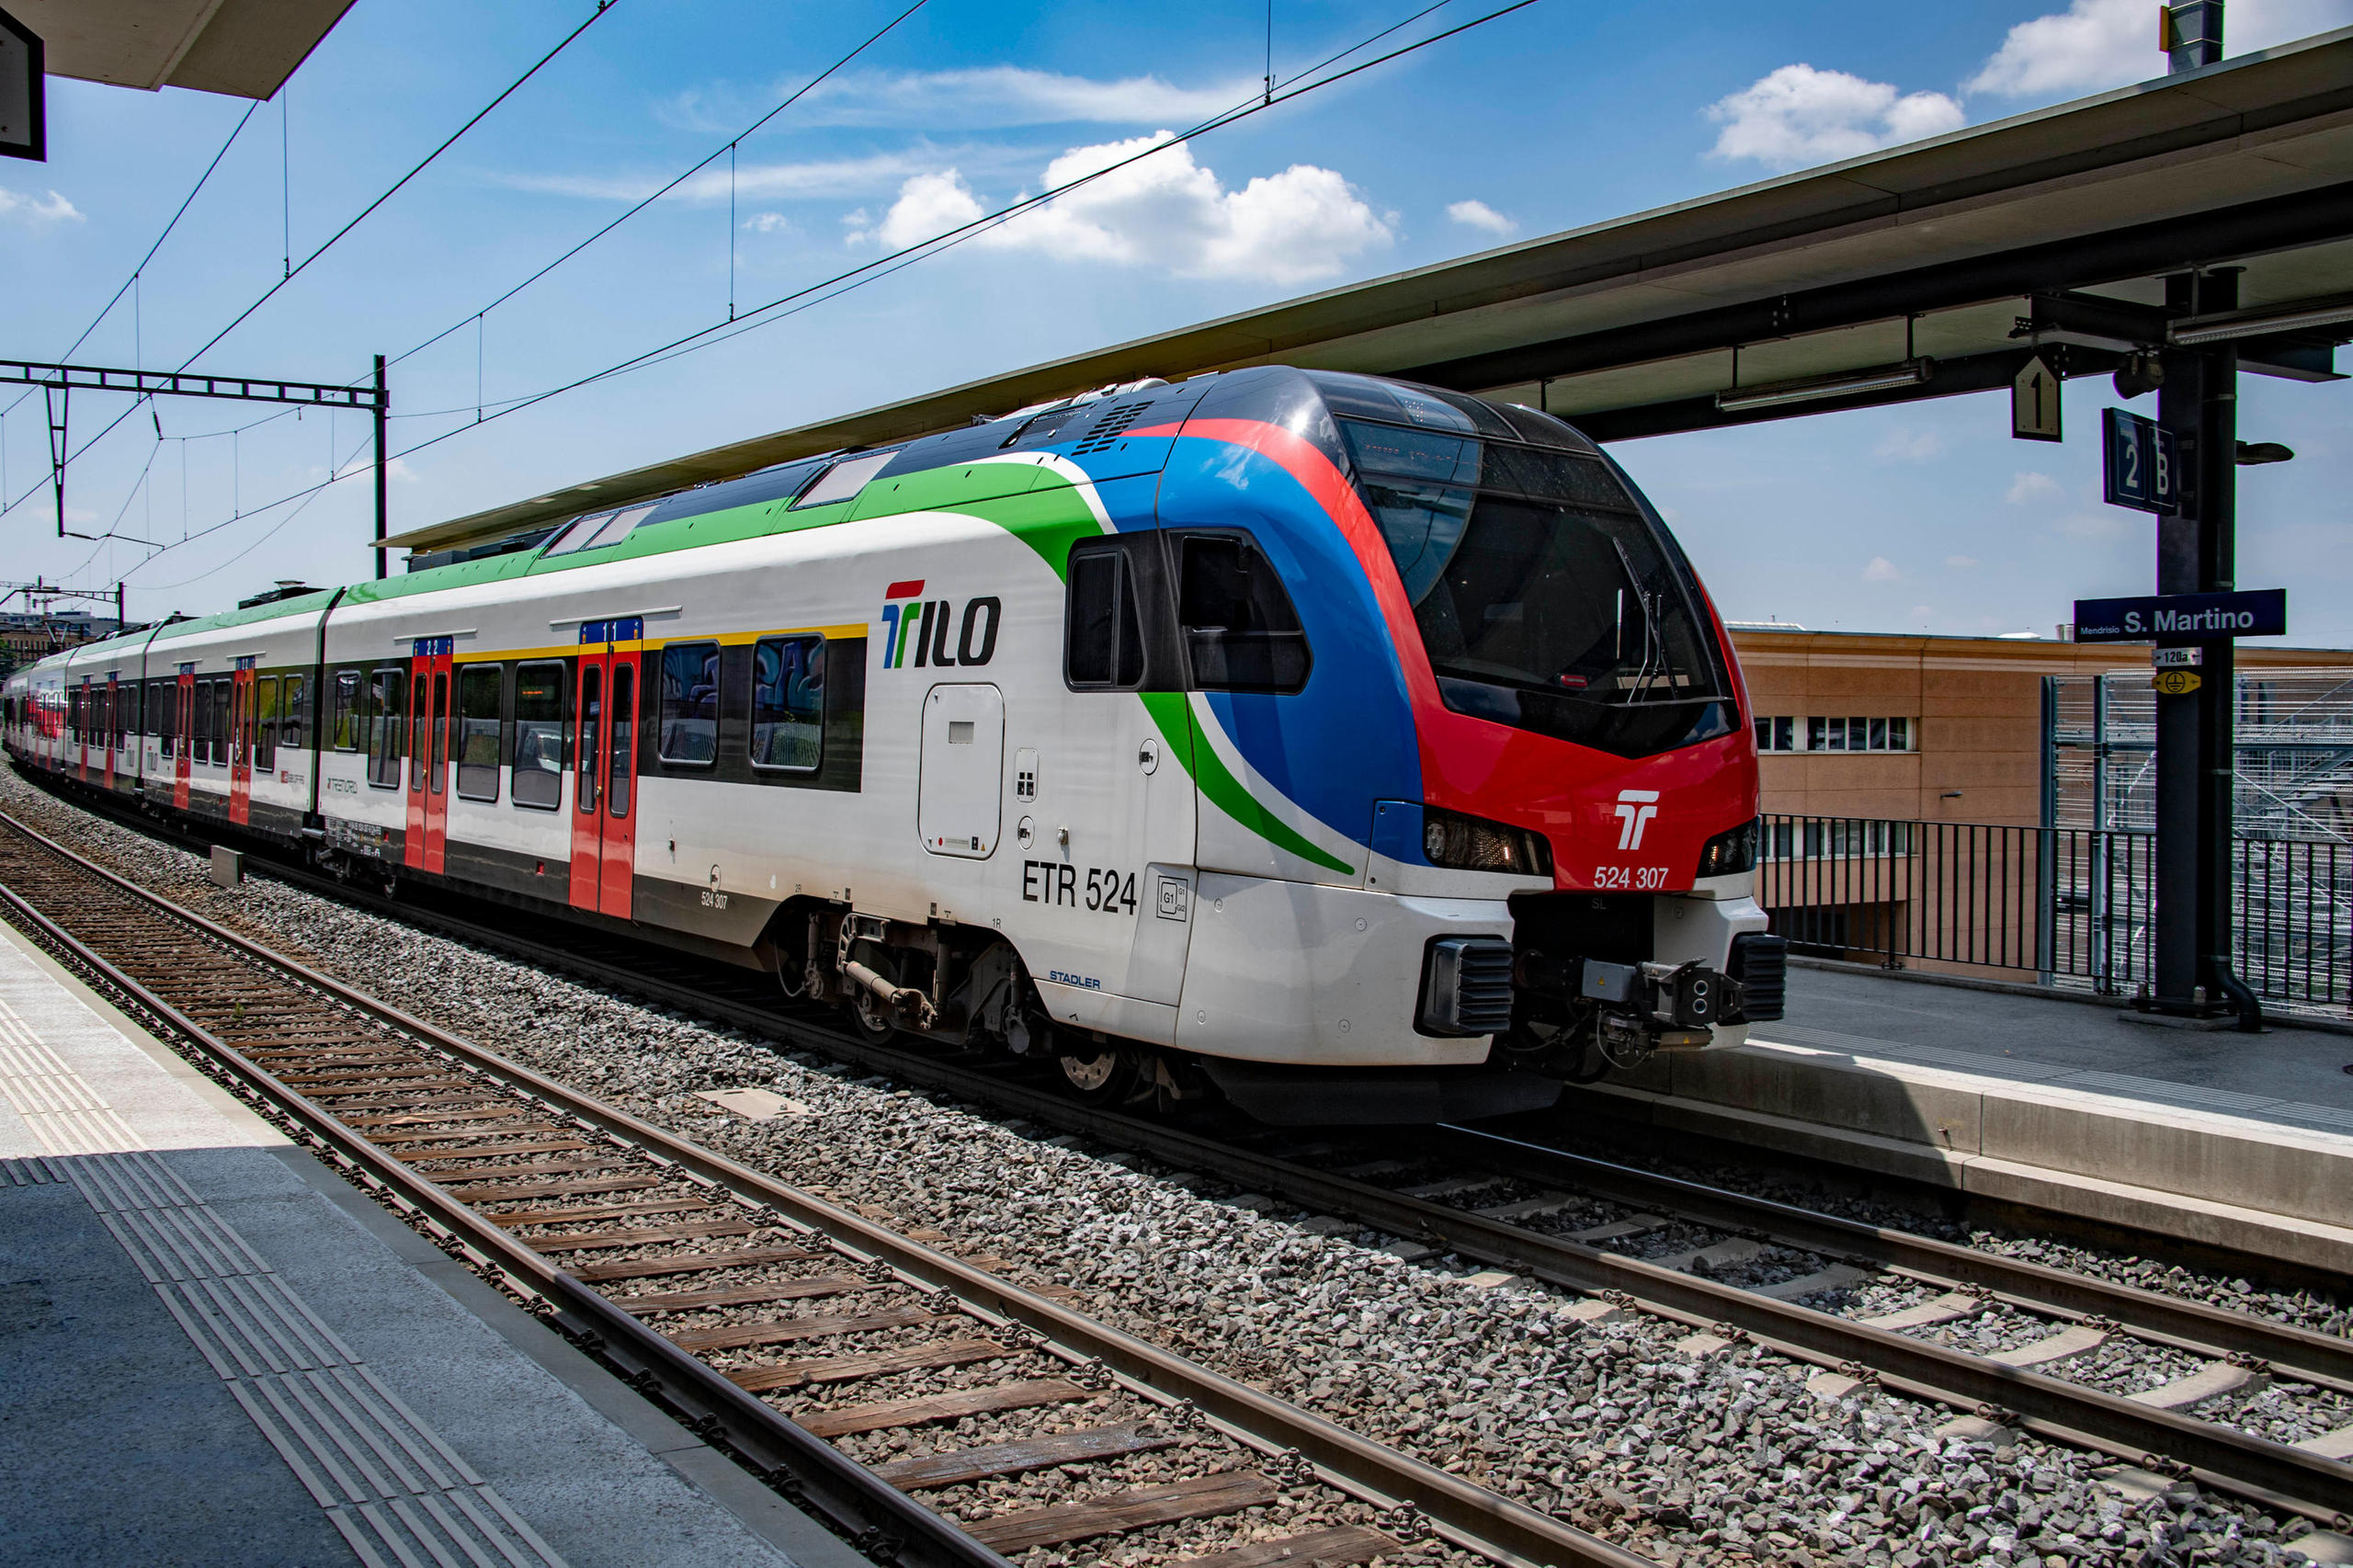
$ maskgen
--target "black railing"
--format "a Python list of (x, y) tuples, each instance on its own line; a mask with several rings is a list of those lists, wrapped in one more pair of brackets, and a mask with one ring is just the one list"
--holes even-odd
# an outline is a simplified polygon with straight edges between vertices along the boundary
[[(1896, 967), (1917, 964), (2130, 996), (2152, 982), (2155, 872), (2154, 835), (2143, 832), (1770, 814), (1763, 819), (1756, 896), (1796, 952)], [(2333, 841), (2241, 838), (2235, 848), (2234, 960), (2238, 971), (2266, 1001), (2302, 1009), (2344, 1011), (2353, 998), (2353, 846)]]

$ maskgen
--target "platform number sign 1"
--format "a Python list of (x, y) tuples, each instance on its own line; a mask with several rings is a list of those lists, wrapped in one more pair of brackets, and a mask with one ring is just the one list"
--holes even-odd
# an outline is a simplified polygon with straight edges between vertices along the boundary
[(2147, 418), (2113, 407), (2103, 410), (2103, 471), (2105, 501), (2111, 504), (2158, 514), (2170, 514), (2178, 510), (2180, 469), (2176, 437)]
[(2013, 438), (2054, 441), (2063, 440), (2059, 380), (2038, 355), (2030, 358), (2014, 379), (2012, 389)]

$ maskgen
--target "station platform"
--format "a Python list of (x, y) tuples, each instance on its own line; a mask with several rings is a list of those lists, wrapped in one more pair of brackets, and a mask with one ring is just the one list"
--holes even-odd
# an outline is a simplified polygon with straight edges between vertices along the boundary
[(545, 1568), (854, 1568), (867, 1562), (242, 1107), (7, 928), (0, 925), (0, 1552), (12, 1565), (156, 1564)]
[(1743, 1143), (1950, 1187), (1976, 1196), (2318, 1268), (2353, 1270), (2353, 1036), (2277, 1021), (2258, 1035), (2162, 1028), (2123, 1017), (2118, 1004), (1967, 987), (1845, 967), (1792, 964), (1785, 1020), (1756, 1027), (1746, 1046), (1658, 1057), (1609, 1083), (1571, 1092), (1563, 1110)]

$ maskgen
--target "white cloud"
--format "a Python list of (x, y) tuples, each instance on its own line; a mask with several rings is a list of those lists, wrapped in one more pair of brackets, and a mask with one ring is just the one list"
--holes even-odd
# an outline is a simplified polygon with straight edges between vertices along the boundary
[[(943, 162), (969, 163), (968, 151), (917, 148), (858, 158), (782, 164), (744, 164), (733, 173), (733, 192), (738, 200), (844, 197), (882, 191), (909, 176), (938, 167)], [(513, 188), (605, 200), (635, 202), (654, 194), (666, 181), (651, 176), (580, 175), (510, 175), (498, 176), (500, 183)], [(670, 199), (724, 203), (730, 197), (731, 173), (722, 163), (688, 178), (672, 192)]]
[(14, 192), (0, 187), (0, 221), (13, 221), (37, 227), (67, 221), (82, 222), (85, 215), (59, 192), (51, 188), (45, 199)]
[(1927, 605), (1915, 605), (1909, 612), (1910, 619), (1925, 623), (1932, 619), (1934, 615), (1933, 608)]
[(1256, 77), (1195, 88), (1182, 88), (1150, 74), (1116, 80), (1103, 80), (1000, 64), (983, 68), (927, 73), (865, 74), (828, 81), (804, 99), (805, 119), (819, 124), (938, 127), (1026, 126), (1088, 122), (1112, 124), (1192, 123), (1233, 108), (1260, 89)]
[(1944, 564), (1948, 569), (1965, 570), (1976, 568), (1980, 563), (1979, 559), (1963, 554), (1953, 554), (1945, 558)]
[(1780, 169), (1843, 159), (1958, 129), (1965, 119), (1960, 104), (1945, 94), (1924, 92), (1903, 95), (1892, 85), (1871, 82), (1844, 72), (1818, 70), (1804, 62), (1785, 65), (1711, 107), (1707, 115), (1724, 126), (1710, 155), (1724, 159), (1752, 159)]
[(1506, 235), (1516, 231), (1518, 224), (1478, 199), (1464, 199), (1450, 204), (1447, 209), (1449, 218), (1458, 223), (1489, 232), (1500, 235)]
[(2052, 476), (2038, 472), (2015, 472), (2013, 482), (2006, 494), (2006, 501), (2013, 505), (2027, 505), (2040, 497), (2063, 494), (2063, 487)]
[(2059, 531), (2074, 538), (2096, 541), (2107, 541), (2120, 539), (2131, 531), (2132, 525), (2124, 517), (2114, 513), (2080, 513), (2063, 519), (2056, 526)]
[(1897, 567), (1884, 556), (1874, 556), (1862, 571), (1862, 577), (1865, 582), (1884, 583), (1901, 581), (1902, 574)]
[(1892, 431), (1875, 446), (1874, 454), (1879, 460), (1889, 461), (1924, 461), (1938, 455), (1944, 448), (1943, 438), (1933, 431), (1917, 431), (1905, 427)]
[(898, 197), (878, 225), (866, 226), (864, 210), (851, 214), (850, 244), (878, 243), (886, 253), (904, 249), (979, 220), (985, 211), (957, 170), (913, 176), (904, 182)]
[[(1164, 149), (974, 237), (982, 248), (1046, 254), (1059, 258), (1159, 266), (1188, 278), (1250, 277), (1286, 284), (1331, 276), (1352, 256), (1390, 243), (1391, 229), (1336, 171), (1302, 164), (1231, 190), (1167, 131), (1153, 136), (1073, 149), (1051, 161), (1044, 174), (1044, 187), (1057, 187), (1154, 147)], [(897, 249), (972, 221), (985, 210), (960, 172), (951, 169), (907, 178), (892, 206), (878, 223), (853, 213), (850, 242)]]
[(797, 233), (796, 226), (783, 214), (772, 211), (763, 211), (745, 219), (741, 225), (745, 231), (761, 234)]
[[(2100, 90), (2164, 75), (2167, 62), (2160, 50), (2154, 8), (2143, 0), (2073, 0), (2067, 10), (2037, 17), (2010, 28), (2002, 45), (1965, 85), (1966, 91), (2014, 97), (2048, 97)], [(2234, 0), (2229, 7), (2225, 41), (2231, 53), (2244, 53), (2353, 22), (2353, 0)]]
[[(392, 457), (385, 468), (388, 482), (409, 483), (418, 483), (420, 475), (401, 457)], [(364, 457), (347, 463), (330, 476), (337, 482), (372, 472), (373, 457)], [(314, 465), (309, 472), (315, 473), (323, 471)]]

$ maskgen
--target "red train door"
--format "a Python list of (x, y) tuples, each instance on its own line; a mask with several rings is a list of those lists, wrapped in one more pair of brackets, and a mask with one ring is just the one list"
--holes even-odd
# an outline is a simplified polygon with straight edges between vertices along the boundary
[(196, 738), (193, 733), (195, 709), (194, 664), (182, 664), (179, 668), (175, 695), (176, 713), (174, 740), (174, 802), (176, 809), (185, 811), (189, 807), (192, 757)]
[(109, 672), (106, 681), (104, 710), (105, 726), (104, 734), (107, 756), (104, 778), (105, 786), (110, 792), (116, 786), (116, 760), (117, 738), (119, 729), (119, 717), (117, 705), (121, 697), (117, 673)]
[(435, 874), (445, 870), (449, 738), (454, 638), (445, 636), (414, 640), (410, 688), (409, 767), (404, 863)]
[(254, 657), (246, 656), (236, 659), (229, 693), (230, 785), (229, 817), (233, 825), (248, 825), (250, 817), (253, 751)]
[(633, 846), (636, 817), (635, 760), (637, 745), (642, 617), (585, 623), (578, 680), (579, 702), (574, 731), (572, 863), (568, 898), (574, 906), (629, 919), (632, 910)]

